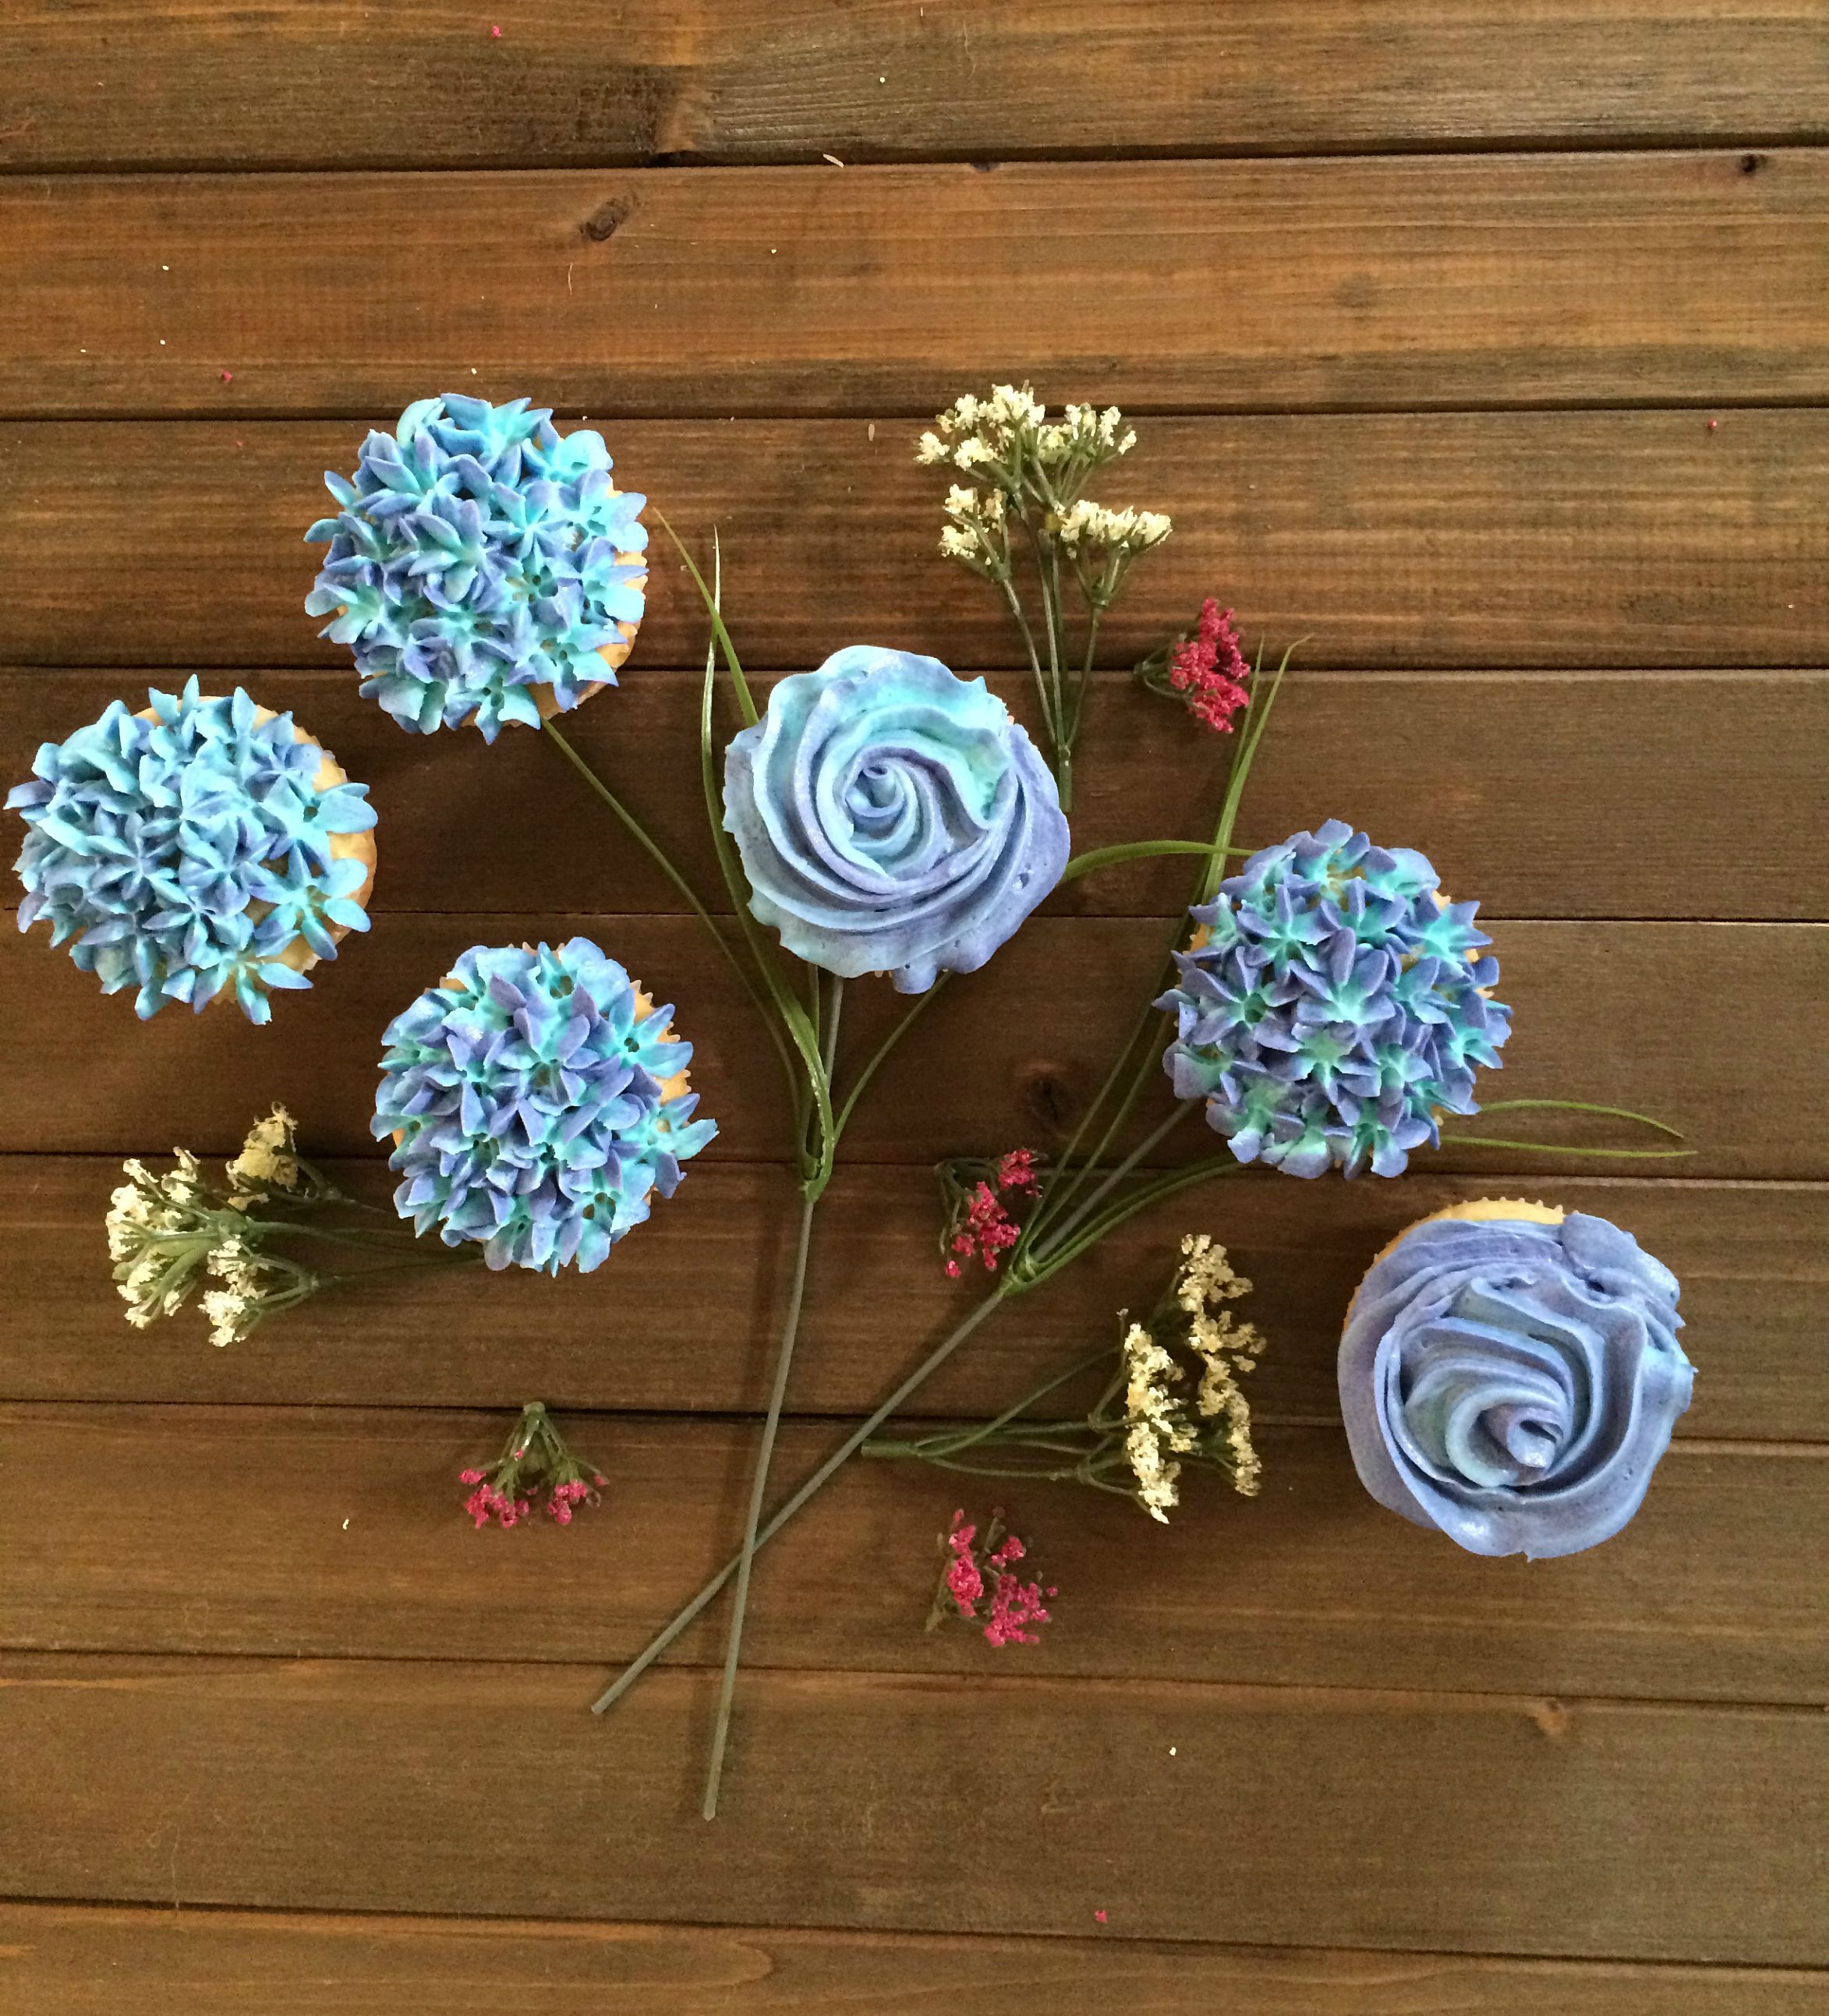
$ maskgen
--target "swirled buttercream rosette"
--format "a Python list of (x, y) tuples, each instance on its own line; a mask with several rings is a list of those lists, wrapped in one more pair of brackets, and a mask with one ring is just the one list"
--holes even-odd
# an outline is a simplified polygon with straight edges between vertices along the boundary
[(1176, 956), (1180, 981), (1156, 1004), (1176, 1015), (1176, 1034), (1163, 1060), (1179, 1098), (1203, 1100), (1208, 1119), (1240, 1162), (1260, 1161), (1291, 1175), (1312, 1178), (1336, 1165), (1345, 1174), (1399, 1175), (1413, 1148), (1438, 1141), (1440, 1115), (1478, 1111), (1472, 1095), (1475, 1067), (1498, 1066), (1510, 1011), (1491, 997), (1499, 965), (1477, 949), (1491, 941), (1472, 924), (1478, 904), (1448, 900), (1428, 859), (1412, 849), (1384, 849), (1337, 819), (1256, 853), (1193, 916), (1198, 927), (1189, 949)]
[(198, 1009), (231, 995), (256, 1023), (270, 1020), (270, 992), (308, 987), (305, 974), (351, 931), (365, 931), (376, 858), (366, 785), (351, 783), (333, 757), (286, 715), (261, 707), (242, 689), (227, 697), (203, 697), (194, 677), (178, 697), (153, 691), (140, 713), (113, 701), (97, 721), (37, 752), (33, 781), (13, 788), (6, 801), (30, 828), (16, 866), (27, 894), (17, 913), (22, 931), (42, 918), (81, 970), (95, 972), (107, 994), (133, 986), (142, 1020), (173, 1000)]
[(1456, 1206), (1420, 1222), (1384, 1250), (1360, 1283), (1349, 1311), (1338, 1359), (1340, 1392), (1353, 1459), (1362, 1481), (1381, 1504), (1479, 1554), (1553, 1557), (1583, 1550), (1615, 1535), (1636, 1513), (1692, 1389), (1693, 1369), (1676, 1340), (1678, 1281), (1626, 1232), (1600, 1218), (1507, 1200)]
[(816, 671), (786, 677), (774, 687), (764, 718), (736, 736), (728, 751), (724, 779), (725, 826), (735, 838), (752, 891), (751, 910), (798, 957), (842, 977), (887, 971), (900, 992), (924, 992), (942, 970), (969, 972), (983, 965), (1057, 884), (1068, 856), (1068, 830), (1053, 776), (1028, 736), (981, 680), (963, 681), (936, 659), (858, 646), (836, 652)]
[(567, 1263), (592, 1272), (621, 1237), (649, 1216), (651, 1195), (671, 1196), (681, 1179), (681, 1165), (715, 1135), (715, 1122), (693, 1118), (698, 1100), (687, 1088), (692, 1049), (671, 1030), (671, 1008), (657, 1007), (619, 963), (581, 936), (558, 946), (476, 947), (463, 953), (445, 980), (424, 993), (388, 1026), (373, 1131), (395, 1143), (390, 1165), (401, 1175), (395, 1206), (422, 1233), (436, 1226), (445, 1244), (481, 1244), (491, 1269), (515, 1265), (554, 1273)]
[(587, 428), (560, 435), (548, 410), (449, 394), (409, 405), (393, 433), (369, 434), (352, 480), (329, 471), (325, 481), (341, 509), (307, 531), (308, 543), (329, 543), (329, 552), (305, 604), (308, 614), (333, 617), (322, 635), (352, 646), (364, 692), (408, 729), (423, 733), (472, 721), (488, 742), (509, 721), (536, 727), (614, 682), (643, 615), (646, 535), (639, 520), (646, 498), (616, 490), (603, 437)]

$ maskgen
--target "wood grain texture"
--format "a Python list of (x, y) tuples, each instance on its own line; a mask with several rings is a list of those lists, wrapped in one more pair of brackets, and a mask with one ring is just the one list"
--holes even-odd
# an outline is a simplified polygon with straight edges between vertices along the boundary
[(739, 163), (1077, 154), (1274, 153), (1473, 144), (1823, 139), (1826, 70), (1820, 15), (1809, 0), (1721, 5), (1700, 0), (1398, 1), (1370, 11), (1352, 0), (1257, 0), (1218, 10), (1199, 0), (933, 0), (914, 10), (887, 0), (782, 5), (779, 0), (666, 0), (610, 18), (582, 0), (521, 9), (494, 38), (488, 22), (431, 0), (394, 0), (380, 13), (357, 0), (275, 0), (255, 11), (207, 4), (149, 9), (115, 0), (23, 0), (13, 9), (0, 163), (9, 168), (600, 166), (667, 160)]
[[(1266, 1484), (1256, 1503), (1194, 1478), (1166, 1530), (1126, 1502), (1069, 1486), (971, 1478), (906, 1462), (859, 1459), (758, 1563), (745, 1651), (748, 1667), (1123, 1679), (1136, 1675), (1142, 1645), (1155, 1679), (1492, 1693), (1829, 1704), (1829, 1607), (1819, 1568), (1829, 1545), (1829, 1449), (1707, 1445), (1666, 1455), (1632, 1525), (1599, 1549), (1554, 1562), (1478, 1558), (1384, 1510), (1361, 1488), (1339, 1429), (1258, 1429)], [(563, 1417), (568, 1434), (605, 1471), (604, 1504), (564, 1532), (476, 1532), (462, 1511), (459, 1469), (494, 1459), (512, 1415), (89, 1406), (0, 1408), (0, 1474), (107, 1480), (104, 1491), (52, 1491), (14, 1534), (0, 1568), (0, 1642), (18, 1651), (599, 1662), (612, 1668), (635, 1654), (738, 1546), (755, 1432), (749, 1425)], [(963, 1627), (923, 1631), (953, 1508), (976, 1518), (1002, 1505), (1053, 1597), (1051, 1624), (1017, 1661)], [(774, 1496), (812, 1471), (836, 1438), (829, 1426), (784, 1431)], [(707, 1665), (722, 1652), (722, 1610), (680, 1640), (669, 1661)]]
[[(1426, 852), (1494, 915), (1820, 920), (1829, 916), (1829, 797), (1820, 789), (1820, 751), (1829, 740), (1829, 675), (1820, 672), (1395, 675), (1292, 672), (1255, 770), (1241, 839), (1269, 841), (1331, 815)], [(625, 910), (678, 910), (679, 896), (548, 746), (517, 732), (487, 748), (477, 736), (405, 735), (344, 672), (198, 670), (206, 693), (243, 683), (267, 706), (288, 711), (371, 789), (388, 859), (375, 911), (512, 910), (529, 900), (585, 908), (610, 891)], [(1076, 852), (1150, 834), (1209, 835), (1232, 743), (1197, 730), (1182, 711), (1114, 674), (1099, 675), (1089, 704), (1072, 823)], [(729, 906), (707, 833), (697, 763), (699, 682), (697, 675), (637, 670), (611, 695), (567, 719), (563, 730), (720, 911)], [(0, 779), (23, 779), (41, 741), (64, 737), (118, 697), (139, 706), (148, 686), (175, 689), (186, 670), (34, 668), (0, 672)], [(1058, 891), (1050, 909), (1072, 915), (1168, 913), (1187, 896), (1194, 863), (1169, 859), (1097, 873)], [(1027, 678), (996, 672), (990, 682), (1025, 720), (1033, 714)], [(1733, 862), (1732, 876), (1698, 873), (1702, 861)]]
[[(0, 1160), (0, 1225), (5, 1251), (32, 1260), (0, 1270), (0, 1396), (13, 1400), (515, 1407), (535, 1394), (564, 1409), (759, 1413), (791, 1250), (794, 1193), (784, 1169), (707, 1166), (593, 1277), (454, 1275), (329, 1294), (231, 1350), (214, 1350), (195, 1312), (142, 1333), (129, 1328), (108, 1277), (100, 1226), (117, 1163), (45, 1155)], [(1251, 1310), (1275, 1346), (1260, 1373), (1259, 1416), (1290, 1424), (1338, 1420), (1334, 1365), (1342, 1312), (1370, 1259), (1402, 1226), (1451, 1203), (1500, 1193), (1545, 1198), (1622, 1223), (1680, 1276), (1687, 1348), (1701, 1371), (1679, 1436), (1829, 1441), (1829, 1399), (1821, 1377), (1820, 1306), (1829, 1273), (1829, 1191), (1815, 1186), (1632, 1180), (1564, 1174), (1548, 1167), (1534, 1172), (1316, 1187), (1293, 1182), (1240, 1182), (1142, 1215), (1042, 1291), (1012, 1300), (924, 1391), (931, 1410), (988, 1416), (1109, 1334), (1114, 1310), (1154, 1298), (1183, 1229), (1211, 1229), (1257, 1286)], [(926, 1170), (841, 1168), (823, 1208), (790, 1405), (809, 1414), (863, 1414), (956, 1319), (974, 1289), (946, 1280), (937, 1256), (938, 1195)], [(331, 1165), (339, 1183), (381, 1202), (392, 1179), (373, 1161)]]
[(451, 383), (495, 397), (508, 376), (556, 405), (610, 415), (916, 412), (944, 404), (1000, 358), (1019, 376), (1155, 411), (1489, 407), (1564, 403), (1812, 400), (1829, 391), (1829, 311), (1820, 250), (1829, 214), (1829, 152), (1428, 157), (966, 167), (520, 172), (514, 175), (17, 178), (0, 180), (0, 235), (17, 262), (0, 300), (0, 410), (18, 416), (329, 414), (394, 407)]
[[(0, 1011), (22, 1056), (80, 1056), (87, 1074), (80, 1104), (53, 1072), (22, 1076), (0, 1114), (0, 1152), (162, 1150), (180, 1137), (200, 1153), (237, 1147), (251, 1118), (279, 1100), (298, 1115), (322, 1154), (360, 1153), (367, 1147), (383, 1030), (470, 945), (591, 936), (679, 1013), (675, 1026), (695, 1047), (693, 1085), (722, 1130), (702, 1161), (777, 1160), (790, 1136), (783, 1077), (761, 1045), (752, 1006), (694, 919), (657, 916), (517, 914), (391, 916), (314, 974), (311, 991), (286, 1003), (265, 1029), (220, 1003), (200, 1017), (173, 1007), (141, 1024), (128, 993), (107, 996), (38, 932), (0, 941)], [(1650, 1113), (1685, 1132), (1694, 1157), (1649, 1173), (1808, 1179), (1829, 1172), (1817, 1028), (1829, 975), (1829, 926), (1518, 921), (1490, 920), (1514, 1024), (1503, 1071), (1482, 1078), (1485, 1100), (1549, 1097), (1600, 1101)], [(985, 970), (954, 982), (891, 1057), (852, 1118), (844, 1151), (852, 1161), (930, 1163), (944, 1155), (999, 1154), (1015, 1143), (1060, 1146), (1159, 979), (1172, 925), (1150, 919), (1032, 919)], [(866, 1057), (906, 1005), (884, 985), (857, 984), (847, 1002), (845, 1056)], [(1545, 1129), (1528, 1138), (1644, 1147), (1639, 1130), (1603, 1133), (1581, 1114), (1523, 1115)], [(1432, 1169), (1500, 1171), (1520, 1166), (1512, 1150), (1444, 1147)], [(1192, 1118), (1161, 1154), (1181, 1162), (1222, 1153), (1216, 1139)], [(1461, 1132), (1516, 1136), (1520, 1115), (1459, 1121)], [(1139, 1111), (1155, 1118), (1169, 1110), (1166, 1078)], [(1759, 1044), (1746, 1041), (1748, 1001), (1759, 1003)]]
[(1449, 1955), (1236, 1948), (1100, 1939), (1032, 1939), (529, 1921), (16, 1904), (0, 1906), (0, 1989), (43, 2016), (117, 2016), (122, 1996), (193, 2016), (247, 2016), (250, 2007), (300, 2016), (373, 2016), (375, 2009), (409, 2006), (423, 2016), (470, 2016), (481, 2000), (537, 2000), (548, 2016), (729, 2016), (733, 2007), (773, 2016), (927, 2016), (940, 1996), (950, 2016), (1025, 2016), (1038, 2007), (1120, 2006), (1140, 2016), (1443, 2016), (1538, 2006), (1578, 2016), (1814, 2016), (1826, 1984), (1816, 1971), (1476, 1959)]
[[(1593, 1703), (1131, 1681), (752, 1673), (744, 1694), (742, 1762), (713, 1834), (698, 1817), (698, 1748), (714, 1694), (709, 1672), (660, 1673), (603, 1723), (585, 1712), (596, 1668), (10, 1656), (0, 1663), (0, 1728), (13, 1767), (0, 1824), (0, 1870), (13, 1897), (657, 1919), (925, 1931), (1084, 1933), (1103, 1908), (1113, 1938), (1186, 1938), (1681, 1960), (1820, 1965), (1826, 1954), (1821, 1863), (1811, 1830), (1825, 1791), (1824, 1718), (1814, 1710)], [(527, 1852), (498, 1852), (504, 1820)]]
[[(1103, 636), (1106, 664), (1127, 667), (1215, 592), (1240, 610), (1248, 643), (1302, 639), (1305, 666), (1352, 668), (1829, 665), (1829, 412), (1741, 410), (1707, 418), (1690, 412), (1244, 417), (1150, 420), (1107, 495), (1174, 513), (1177, 531), (1136, 571)], [(322, 471), (354, 467), (363, 421), (0, 425), (0, 605), (9, 612), (0, 655), (17, 664), (349, 667), (348, 650), (319, 642), (302, 606), (322, 553), (301, 541), (326, 506)], [(722, 528), (726, 614), (747, 664), (804, 669), (859, 637), (930, 652), (956, 667), (1010, 667), (1021, 650), (995, 596), (935, 554), (943, 485), (913, 463), (913, 423), (626, 423), (607, 434), (621, 474), (700, 546)], [(703, 664), (704, 613), (682, 569), (655, 553), (649, 614), (628, 671)], [(1069, 382), (1042, 388), (1052, 399), (1093, 389)], [(536, 379), (481, 387), (506, 397)]]

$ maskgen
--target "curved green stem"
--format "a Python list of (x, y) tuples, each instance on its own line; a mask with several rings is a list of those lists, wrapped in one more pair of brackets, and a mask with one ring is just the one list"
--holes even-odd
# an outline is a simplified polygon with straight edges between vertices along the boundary
[(819, 1192), (803, 1193), (790, 1292), (765, 1426), (753, 1470), (743, 1542), (736, 1563), (736, 1590), (714, 1726), (702, 1808), (704, 1820), (715, 1819), (729, 1729), (753, 1561), (758, 1545), (763, 1499), (783, 1404), (803, 1303), (813, 1220)]
[(834, 1125), (833, 1147), (842, 1136), (859, 1098), (894, 1048), (952, 977), (949, 972), (942, 972), (930, 987), (920, 995), (892, 1028), (859, 1073), (837, 1112)]
[(1529, 1110), (1548, 1110), (1588, 1113), (1630, 1120), (1676, 1139), (1686, 1139), (1681, 1130), (1651, 1116), (1630, 1109), (1582, 1101), (1548, 1099), (1516, 1099), (1483, 1103), (1478, 1110), (1482, 1116), (1498, 1112)]
[(1443, 1133), (1442, 1146), (1482, 1146), (1520, 1151), (1611, 1159), (1674, 1159), (1691, 1157), (1699, 1152), (1694, 1149), (1623, 1149), (1543, 1143), (1506, 1138), (1456, 1133)]
[(1248, 855), (1256, 850), (1204, 841), (1173, 840), (1123, 842), (1092, 851), (1070, 859), (1061, 876), (1062, 885), (1102, 869), (1142, 859), (1176, 855), (1212, 857), (1218, 855)]
[(1103, 1180), (1031, 1250), (1032, 1268), (1046, 1265), (1052, 1254), (1107, 1194), (1184, 1120), (1198, 1102), (1193, 1100), (1179, 1102), (1168, 1116), (1118, 1165), (1106, 1174)]
[(1245, 1166), (1229, 1156), (1211, 1158), (1172, 1173), (1143, 1187), (1096, 1219), (1075, 1238), (1037, 1261), (1032, 1280), (1039, 1285), (1085, 1253), (1129, 1219), (1172, 1196), (1204, 1182), (1243, 1173)]

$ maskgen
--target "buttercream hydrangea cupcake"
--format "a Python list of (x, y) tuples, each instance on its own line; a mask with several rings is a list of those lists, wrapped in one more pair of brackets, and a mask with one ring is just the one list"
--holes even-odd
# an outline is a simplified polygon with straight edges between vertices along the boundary
[(1694, 1370), (1676, 1339), (1678, 1280), (1627, 1233), (1603, 1219), (1538, 1204), (1496, 1199), (1452, 1207), (1414, 1225), (1380, 1254), (1355, 1293), (1338, 1357), (1338, 1384), (1353, 1459), (1362, 1481), (1381, 1504), (1479, 1554), (1549, 1557), (1576, 1553), (1611, 1537), (1635, 1514), (1691, 1392)]
[(17, 915), (22, 931), (42, 918), (81, 970), (95, 972), (106, 994), (135, 986), (138, 1014), (148, 1019), (170, 1000), (197, 1009), (230, 995), (257, 1024), (271, 1019), (270, 992), (308, 987), (306, 974), (351, 931), (365, 931), (376, 858), (366, 785), (351, 783), (330, 754), (285, 715), (261, 707), (240, 688), (227, 697), (204, 697), (193, 677), (178, 697), (154, 691), (139, 714), (114, 701), (97, 721), (37, 752), (33, 781), (13, 788), (6, 801), (30, 828), (16, 868), (27, 893)]
[(1316, 1177), (1333, 1165), (1347, 1174), (1399, 1175), (1413, 1148), (1438, 1141), (1440, 1115), (1478, 1111), (1472, 1095), (1475, 1067), (1498, 1066), (1510, 1011), (1491, 998), (1498, 962), (1477, 950), (1491, 941), (1472, 925), (1478, 904), (1449, 902), (1427, 858), (1412, 849), (1383, 849), (1337, 819), (1258, 852), (1193, 916), (1198, 927), (1189, 950), (1176, 955), (1180, 982), (1156, 1004), (1176, 1014), (1177, 1033), (1164, 1057), (1177, 1098), (1204, 1100), (1208, 1119), (1240, 1162), (1260, 1161), (1296, 1176)]
[(842, 977), (887, 972), (900, 992), (924, 992), (942, 970), (970, 972), (983, 965), (1058, 883), (1068, 858), (1069, 834), (1053, 777), (1027, 734), (982, 680), (963, 681), (937, 660), (898, 651), (855, 646), (835, 653), (818, 670), (779, 681), (762, 719), (737, 735), (728, 750), (724, 779), (725, 826), (734, 837), (752, 891), (751, 911), (801, 959)]
[(548, 410), (449, 394), (410, 405), (392, 433), (369, 434), (352, 480), (329, 471), (325, 481), (341, 509), (311, 526), (305, 539), (330, 548), (305, 607), (310, 614), (333, 617), (322, 635), (352, 646), (362, 688), (408, 729), (424, 733), (473, 722), (488, 742), (510, 721), (536, 727), (614, 682), (643, 615), (646, 535), (639, 520), (646, 498), (616, 490), (603, 437), (587, 428), (560, 435)]
[(421, 1234), (435, 1226), (446, 1245), (480, 1243), (491, 1268), (519, 1265), (555, 1273), (567, 1263), (593, 1271), (618, 1240), (649, 1216), (651, 1195), (671, 1196), (681, 1179), (681, 1165), (715, 1136), (715, 1123), (693, 1118), (697, 1097), (688, 1089), (691, 1047), (672, 1033), (671, 1007), (657, 1007), (619, 963), (582, 936), (557, 946), (473, 947), (442, 982), (423, 994), (387, 1028), (373, 1132), (395, 1143), (391, 1165), (402, 1175), (394, 1202)]

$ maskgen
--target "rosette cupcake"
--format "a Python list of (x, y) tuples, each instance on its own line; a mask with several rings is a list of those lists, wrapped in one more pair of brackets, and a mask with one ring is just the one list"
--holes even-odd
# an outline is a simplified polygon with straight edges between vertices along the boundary
[(197, 1009), (231, 994), (255, 1023), (270, 1020), (270, 992), (308, 987), (306, 974), (351, 931), (365, 931), (376, 858), (366, 785), (351, 783), (332, 756), (286, 715), (261, 708), (241, 689), (226, 698), (203, 697), (194, 677), (178, 697), (153, 691), (139, 714), (113, 701), (99, 720), (37, 752), (34, 781), (13, 788), (6, 801), (30, 828), (16, 867), (27, 893), (18, 913), (21, 931), (43, 917), (80, 969), (96, 973), (106, 994), (135, 986), (137, 1013), (148, 1019), (169, 1000)]
[(899, 992), (924, 992), (942, 970), (970, 972), (983, 965), (1060, 881), (1070, 840), (1053, 777), (1028, 736), (981, 680), (963, 681), (936, 659), (858, 646), (836, 652), (818, 670), (779, 681), (762, 719), (735, 737), (728, 751), (724, 779), (725, 827), (734, 837), (752, 891), (751, 911), (801, 959), (844, 978), (886, 971)]
[(1453, 1206), (1414, 1225), (1380, 1254), (1356, 1291), (1338, 1361), (1341, 1402), (1353, 1460), (1362, 1481), (1379, 1503), (1476, 1553), (1547, 1558), (1579, 1552), (1612, 1536), (1634, 1515), (1691, 1393), (1694, 1370), (1678, 1342), (1677, 1279), (1623, 1230), (1597, 1217), (1509, 1200)]
[(405, 728), (421, 733), (472, 721), (488, 742), (509, 721), (537, 727), (614, 681), (643, 615), (646, 535), (639, 520), (646, 498), (614, 488), (610, 456), (599, 434), (581, 427), (561, 437), (546, 410), (452, 394), (410, 405), (394, 432), (369, 434), (352, 481), (329, 471), (325, 480), (340, 510), (311, 526), (305, 540), (330, 547), (305, 606), (309, 614), (333, 617), (322, 635), (352, 646), (364, 694), (376, 698)]
[(1255, 854), (1193, 916), (1198, 927), (1189, 949), (1176, 956), (1180, 982), (1155, 1005), (1176, 1015), (1176, 1033), (1163, 1059), (1178, 1099), (1204, 1100), (1207, 1119), (1237, 1157), (1310, 1179), (1337, 1166), (1345, 1174), (1400, 1175), (1413, 1147), (1438, 1141), (1442, 1114), (1472, 1114), (1474, 1068), (1498, 1066), (1510, 1011), (1491, 998), (1498, 962), (1478, 951), (1491, 941), (1472, 924), (1478, 904), (1448, 900), (1428, 859), (1412, 849), (1384, 850), (1336, 819)]
[(491, 1269), (518, 1265), (555, 1273), (567, 1263), (592, 1272), (619, 1240), (650, 1215), (651, 1195), (671, 1196), (681, 1179), (681, 1165), (715, 1136), (715, 1123), (693, 1118), (697, 1097), (688, 1089), (691, 1048), (671, 1031), (671, 1008), (657, 1008), (617, 961), (581, 936), (559, 946), (474, 947), (387, 1028), (373, 1132), (395, 1143), (390, 1165), (402, 1175), (394, 1203), (421, 1234), (435, 1226), (446, 1245), (480, 1243)]

